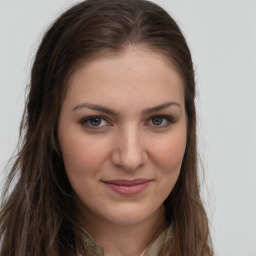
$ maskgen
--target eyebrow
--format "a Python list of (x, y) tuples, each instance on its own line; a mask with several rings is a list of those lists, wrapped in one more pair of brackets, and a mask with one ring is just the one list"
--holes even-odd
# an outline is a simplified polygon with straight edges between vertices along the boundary
[(160, 105), (150, 108), (148, 108), (142, 111), (143, 116), (144, 115), (159, 111), (167, 108), (170, 106), (179, 106), (177, 107), (181, 108), (181, 105), (179, 103), (173, 102), (167, 102), (165, 103), (164, 103)]
[(107, 107), (95, 104), (87, 103), (83, 103), (81, 104), (80, 104), (73, 108), (73, 111), (83, 108), (86, 108), (102, 112), (108, 114), (114, 115), (117, 116), (118, 114), (119, 113), (114, 110)]
[[(118, 112), (113, 109), (100, 105), (88, 103), (83, 103), (74, 107), (72, 110), (75, 111), (79, 109), (86, 108), (94, 110), (108, 114), (115, 115), (113, 116), (118, 116), (119, 114)], [(155, 112), (165, 109), (172, 105), (177, 106), (181, 108), (181, 106), (179, 103), (173, 102), (167, 102), (153, 107), (144, 109), (142, 112), (143, 115), (149, 114)]]

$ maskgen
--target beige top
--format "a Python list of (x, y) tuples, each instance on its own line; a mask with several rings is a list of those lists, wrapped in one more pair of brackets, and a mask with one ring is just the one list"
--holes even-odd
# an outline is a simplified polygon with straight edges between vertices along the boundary
[(163, 245), (171, 236), (172, 232), (172, 228), (170, 227), (168, 227), (158, 236), (156, 240), (151, 243), (148, 247), (148, 248), (145, 249), (140, 256), (157, 256)]
[[(172, 232), (172, 228), (170, 227), (168, 228), (167, 228), (158, 236), (156, 240), (151, 243), (142, 253), (140, 256), (157, 256), (162, 247), (162, 246), (170, 237)], [(88, 251), (91, 253), (87, 256), (104, 256), (103, 249), (93, 241), (93, 239), (89, 233), (85, 231), (84, 230), (84, 235), (85, 241), (87, 245)], [(80, 254), (76, 255), (79, 256), (83, 256)]]

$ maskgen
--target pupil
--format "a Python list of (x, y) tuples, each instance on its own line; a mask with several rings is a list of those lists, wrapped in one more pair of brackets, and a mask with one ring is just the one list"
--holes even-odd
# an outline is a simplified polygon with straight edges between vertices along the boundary
[(161, 125), (162, 123), (162, 118), (160, 117), (155, 117), (155, 119), (154, 117), (152, 121), (154, 125)]
[(91, 119), (90, 122), (92, 126), (99, 126), (101, 123), (101, 118), (93, 118), (95, 119)]

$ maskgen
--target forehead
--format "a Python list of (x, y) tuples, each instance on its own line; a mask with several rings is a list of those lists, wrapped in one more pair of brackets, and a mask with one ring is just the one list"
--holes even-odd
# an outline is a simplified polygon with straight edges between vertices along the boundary
[(124, 51), (119, 53), (110, 53), (96, 58), (92, 61), (81, 66), (71, 75), (66, 96), (66, 101), (80, 102), (89, 100), (98, 103), (117, 105), (123, 103), (127, 105), (133, 104), (137, 101), (141, 99), (145, 102), (159, 103), (156, 101), (173, 100), (184, 101), (184, 83), (182, 77), (173, 64), (162, 54), (147, 49), (129, 48)]

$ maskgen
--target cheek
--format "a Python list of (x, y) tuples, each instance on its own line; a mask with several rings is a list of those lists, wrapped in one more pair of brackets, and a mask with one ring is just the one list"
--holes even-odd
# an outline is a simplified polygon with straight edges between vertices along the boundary
[(160, 143), (159, 143), (157, 147), (154, 147), (154, 151), (155, 159), (158, 165), (162, 167), (162, 169), (168, 171), (166, 172), (175, 171), (179, 171), (183, 158), (186, 146), (186, 137), (185, 133), (181, 133), (164, 140)]
[(100, 171), (105, 162), (108, 153), (106, 149), (109, 148), (106, 144), (102, 143), (93, 142), (87, 138), (83, 138), (83, 136), (69, 136), (62, 139), (61, 149), (65, 168), (68, 179), (73, 189), (79, 198), (83, 199), (83, 201), (88, 202), (85, 200), (95, 197), (97, 186), (95, 186), (95, 181), (100, 179)]
[(72, 136), (62, 139), (61, 148), (63, 159), (67, 174), (71, 179), (77, 177), (80, 179), (83, 176), (93, 175), (97, 174), (97, 171), (103, 163), (107, 157), (108, 153), (106, 148), (110, 148), (102, 140), (100, 144), (87, 138), (83, 138), (82, 136)]
[(166, 199), (171, 192), (176, 183), (179, 176), (181, 167), (186, 146), (186, 137), (184, 134), (178, 135), (174, 136), (169, 139), (162, 142), (155, 150), (155, 164), (154, 166), (157, 171), (156, 176), (159, 182), (158, 186), (159, 190), (155, 191), (155, 195), (157, 195), (158, 200), (162, 202)]

